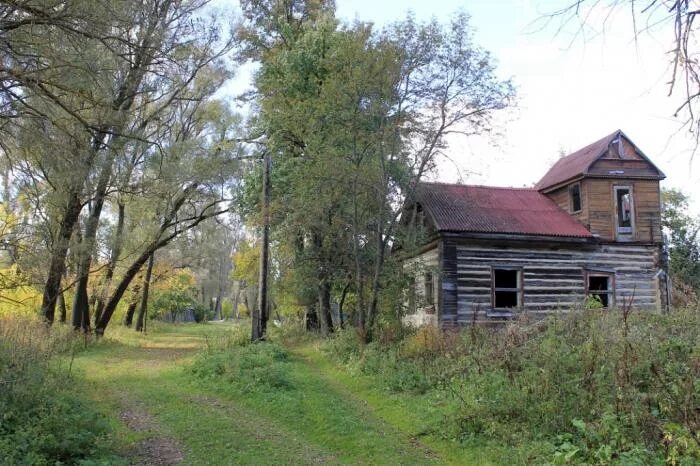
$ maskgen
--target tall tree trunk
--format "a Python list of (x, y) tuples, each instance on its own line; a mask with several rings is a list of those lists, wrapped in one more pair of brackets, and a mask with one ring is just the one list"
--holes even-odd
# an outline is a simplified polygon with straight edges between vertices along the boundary
[(345, 300), (346, 300), (347, 294), (352, 283), (352, 281), (348, 280), (341, 293), (341, 297), (339, 301), (338, 307), (339, 319), (339, 324), (341, 329), (344, 329), (344, 313), (343, 309)]
[(47, 279), (44, 287), (42, 300), (41, 313), (44, 319), (47, 323), (52, 324), (54, 320), (56, 303), (61, 290), (61, 283), (66, 267), (66, 257), (70, 240), (79, 217), (82, 206), (77, 192), (71, 192), (69, 196), (66, 210), (60, 223), (59, 232), (54, 243), (49, 266)]
[(214, 308), (214, 320), (222, 320), (222, 316), (221, 314), (222, 308), (221, 303), (222, 297), (222, 293), (219, 289), (219, 293), (216, 298)]
[(154, 260), (154, 252), (152, 252), (148, 260), (148, 264), (145, 275), (143, 285), (143, 292), (141, 300), (141, 304), (138, 315), (135, 330), (138, 331), (145, 331), (145, 320), (147, 316), (148, 298)]
[(238, 309), (241, 290), (240, 287), (240, 283), (236, 286), (236, 290), (233, 299), (232, 314), (231, 318), (232, 320), (236, 319), (236, 321), (239, 317), (239, 313)]
[(319, 321), (317, 309), (317, 304), (310, 304), (306, 306), (305, 317), (305, 325), (307, 331), (317, 331), (319, 328)]
[(386, 245), (381, 231), (378, 231), (376, 255), (375, 260), (373, 277), (372, 278), (371, 297), (367, 314), (366, 331), (365, 333), (367, 342), (371, 341), (373, 336), (372, 333), (378, 309), (379, 294), (381, 286), (381, 275), (385, 258), (386, 249)]
[(58, 296), (59, 316), (59, 320), (62, 324), (66, 322), (67, 314), (67, 309), (65, 301), (64, 292), (60, 292)]
[(319, 307), (320, 325), (321, 335), (325, 337), (333, 333), (333, 326), (330, 297), (331, 287), (329, 280), (325, 277), (320, 279), (319, 288), (319, 299), (318, 301)]
[(359, 211), (357, 193), (357, 179), (355, 179), (353, 185), (353, 220), (352, 224), (353, 244), (353, 251), (355, 270), (356, 309), (356, 325), (361, 334), (363, 339), (366, 338), (365, 306), (364, 295), (364, 282), (362, 262), (358, 228), (359, 218)]
[(110, 256), (105, 275), (105, 281), (95, 309), (95, 325), (100, 319), (100, 317), (111, 286), (115, 268), (118, 261), (123, 243), (123, 232), (125, 220), (125, 206), (123, 200), (118, 200), (118, 217), (114, 240)]
[(212, 211), (208, 213), (203, 212), (194, 220), (189, 223), (183, 228), (175, 231), (166, 235), (166, 231), (171, 227), (176, 214), (192, 193), (196, 191), (199, 183), (192, 183), (183, 189), (174, 201), (170, 211), (164, 218), (159, 231), (158, 235), (134, 261), (127, 269), (115, 289), (105, 306), (99, 321), (95, 327), (95, 332), (98, 337), (103, 335), (114, 313), (119, 302), (133, 279), (149, 259), (151, 254), (170, 243), (178, 234), (193, 228), (205, 220), (225, 212), (226, 211)]
[(253, 341), (265, 340), (267, 328), (267, 323), (269, 318), (268, 295), (269, 235), (270, 182), (271, 158), (270, 154), (266, 152), (263, 159), (262, 207), (263, 213), (263, 223), (261, 243), (260, 263), (259, 272), (259, 287), (257, 311), (259, 312), (258, 318), (254, 319), (252, 336)]
[[(133, 319), (135, 312), (137, 306), (140, 301), (140, 289), (141, 285), (137, 283), (132, 290), (133, 296), (128, 306), (126, 314), (125, 313), (124, 324), (125, 326), (130, 328), (133, 322)], [(97, 322), (96, 325), (97, 328)]]
[(107, 190), (112, 176), (115, 150), (109, 150), (105, 158), (95, 190), (94, 198), (85, 227), (85, 234), (82, 240), (80, 257), (78, 265), (78, 277), (73, 306), (73, 324), (75, 329), (78, 321), (84, 333), (89, 330), (89, 309), (88, 286), (89, 277), (92, 258), (95, 251), (97, 232)]

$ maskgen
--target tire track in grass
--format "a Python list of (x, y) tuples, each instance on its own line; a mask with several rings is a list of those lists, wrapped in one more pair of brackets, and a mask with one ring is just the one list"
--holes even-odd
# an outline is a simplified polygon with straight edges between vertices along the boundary
[(75, 366), (78, 372), (90, 385), (93, 398), (109, 408), (131, 434), (139, 439), (135, 442), (123, 439), (127, 443), (133, 443), (128, 452), (137, 465), (162, 466), (176, 464), (199, 465), (258, 464), (338, 464), (336, 457), (317, 446), (306, 442), (295, 433), (280, 427), (274, 422), (229, 400), (221, 400), (204, 394), (201, 389), (188, 382), (183, 366), (188, 364), (196, 349), (192, 347), (192, 335), (183, 338), (188, 348), (177, 347), (178, 334), (172, 333), (167, 339), (159, 338), (163, 345), (146, 340), (139, 347), (111, 342), (76, 356)]
[(415, 458), (418, 462), (420, 457), (424, 463), (438, 463), (445, 464), (445, 460), (441, 458), (440, 454), (421, 442), (415, 435), (406, 435), (381, 417), (368, 403), (341, 383), (337, 381), (329, 374), (322, 371), (311, 357), (302, 350), (295, 347), (287, 348), (292, 355), (312, 373), (317, 377), (326, 383), (341, 396), (354, 406), (356, 410), (363, 417), (371, 420), (371, 422), (379, 426), (382, 430), (391, 431), (396, 435), (400, 437), (411, 446), (415, 454), (420, 456)]

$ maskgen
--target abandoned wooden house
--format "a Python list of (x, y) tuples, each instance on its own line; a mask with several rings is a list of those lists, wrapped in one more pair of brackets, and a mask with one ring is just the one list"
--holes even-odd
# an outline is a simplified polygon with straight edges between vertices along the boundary
[(660, 190), (659, 183), (665, 176), (621, 130), (558, 160), (533, 188), (508, 188), (435, 183), (424, 183), (418, 186), (410, 218), (425, 231), (426, 241), (417, 254), (404, 262), (416, 278), (409, 299), (412, 311), (405, 320), (414, 324), (430, 323), (444, 327), (467, 325), (473, 322), (514, 318), (523, 313), (538, 316), (578, 307), (589, 297), (596, 297), (604, 307), (630, 305), (642, 309), (659, 309), (666, 305), (667, 285), (664, 270)]

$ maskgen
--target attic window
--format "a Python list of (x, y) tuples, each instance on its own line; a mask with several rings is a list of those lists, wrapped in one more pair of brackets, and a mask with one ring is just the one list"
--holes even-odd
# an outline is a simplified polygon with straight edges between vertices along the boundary
[(610, 148), (609, 149), (611, 157), (616, 158), (625, 159), (624, 152), (624, 147), (623, 142), (621, 137), (617, 137), (617, 138), (613, 140), (610, 144)]
[(521, 271), (518, 269), (506, 269), (494, 268), (492, 272), (492, 284), (493, 308), (498, 309), (519, 308), (522, 303), (522, 298)]
[(570, 200), (570, 207), (572, 213), (580, 212), (582, 210), (581, 193), (581, 188), (580, 183), (576, 183), (569, 188)]

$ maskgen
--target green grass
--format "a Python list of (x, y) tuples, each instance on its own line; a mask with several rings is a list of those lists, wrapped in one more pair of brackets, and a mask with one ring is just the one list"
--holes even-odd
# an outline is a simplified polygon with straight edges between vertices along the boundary
[(389, 424), (413, 438), (417, 439), (446, 462), (452, 464), (478, 465), (491, 464), (527, 464), (530, 459), (529, 451), (538, 446), (531, 444), (520, 445), (516, 448), (504, 446), (498, 442), (481, 439), (477, 442), (461, 443), (445, 439), (440, 433), (442, 422), (453, 406), (451, 402), (439, 393), (414, 394), (406, 392), (396, 393), (387, 390), (382, 382), (338, 365), (321, 352), (316, 344), (309, 343), (294, 347), (293, 352), (306, 359), (308, 365), (314, 368), (319, 376), (335, 386), (349, 397), (359, 400)]
[[(111, 337), (75, 358), (74, 367), (85, 391), (89, 393), (97, 409), (109, 417), (114, 428), (116, 449), (124, 456), (133, 455), (140, 442), (151, 437), (174, 439), (184, 454), (184, 464), (399, 464), (458, 463), (455, 455), (446, 456), (418, 440), (411, 429), (404, 429), (413, 417), (397, 423), (398, 409), (388, 417), (362, 396), (351, 394), (352, 386), (333, 380), (340, 372), (321, 360), (311, 358), (303, 351), (293, 352), (286, 362), (292, 388), (284, 390), (241, 390), (225, 379), (196, 379), (190, 369), (199, 348), (232, 330), (230, 325), (213, 324), (209, 325), (163, 325), (152, 328), (149, 335), (143, 336), (127, 331), (112, 332)], [(136, 432), (129, 429), (118, 417), (123, 410), (146, 411), (153, 422), (150, 431)]]

